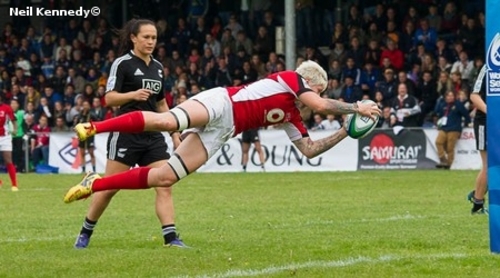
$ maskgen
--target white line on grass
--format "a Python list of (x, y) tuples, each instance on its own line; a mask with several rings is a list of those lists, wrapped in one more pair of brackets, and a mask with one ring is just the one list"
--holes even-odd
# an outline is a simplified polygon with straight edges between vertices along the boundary
[[(387, 255), (377, 257), (366, 257), (362, 256), (358, 257), (353, 257), (339, 260), (325, 261), (311, 261), (303, 263), (295, 263), (287, 265), (277, 266), (272, 266), (261, 269), (235, 269), (220, 273), (195, 276), (198, 278), (208, 278), (215, 277), (219, 278), (232, 277), (243, 277), (275, 274), (286, 271), (295, 271), (300, 269), (323, 268), (339, 268), (359, 264), (375, 264), (391, 262), (402, 260), (428, 260), (437, 259), (460, 258), (464, 258), (468, 255), (460, 253), (438, 253), (436, 254), (411, 256)], [(182, 276), (186, 278), (190, 276)]]
[(462, 218), (468, 216), (464, 214), (460, 215), (414, 215), (407, 213), (409, 214), (397, 215), (381, 218), (363, 218), (359, 219), (337, 220), (309, 220), (304, 222), (296, 223), (280, 223), (276, 224), (268, 223), (268, 226), (272, 228), (278, 229), (290, 227), (305, 226), (323, 225), (344, 224), (354, 223), (377, 222), (405, 221), (412, 220), (416, 220), (438, 218)]

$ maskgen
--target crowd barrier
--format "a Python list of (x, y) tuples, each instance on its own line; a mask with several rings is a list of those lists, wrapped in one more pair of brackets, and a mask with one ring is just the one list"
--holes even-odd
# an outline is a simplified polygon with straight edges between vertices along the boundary
[[(382, 169), (434, 169), (438, 161), (437, 151), (434, 143), (438, 132), (434, 129), (404, 129), (396, 134), (393, 129), (377, 129), (367, 137), (357, 140), (347, 138), (333, 148), (313, 159), (308, 159), (297, 150), (282, 130), (260, 130), (260, 136), (266, 159), (265, 167), (267, 172), (323, 171), (348, 171)], [(82, 162), (79, 155), (78, 142), (73, 133), (51, 133), (50, 140), (49, 165), (59, 167), (59, 173), (80, 173)], [(198, 172), (241, 172), (241, 152), (240, 135), (229, 140)], [(480, 169), (481, 163), (479, 154), (475, 149), (475, 143), (474, 134), (471, 128), (464, 129), (456, 146), (455, 160), (451, 168), (452, 170), (473, 169)], [(108, 134), (103, 133), (96, 136), (95, 141), (96, 170), (103, 173), (106, 160), (106, 145)], [(257, 154), (252, 146), (250, 150), (250, 159), (247, 169), (248, 173), (260, 171), (260, 162)], [(319, 139), (329, 135), (332, 131), (316, 131), (310, 133), (311, 139)], [(89, 156), (87, 155), (85, 161), (87, 169), (91, 169)], [(166, 134), (166, 142), (171, 146), (170, 137)]]

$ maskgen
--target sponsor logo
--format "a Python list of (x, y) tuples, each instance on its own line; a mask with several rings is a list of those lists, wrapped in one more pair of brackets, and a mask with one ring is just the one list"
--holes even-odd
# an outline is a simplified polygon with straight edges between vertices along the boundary
[(419, 153), (422, 149), (422, 145), (410, 146), (403, 146), (405, 145), (396, 146), (393, 141), (392, 138), (385, 134), (378, 134), (372, 138), (369, 146), (365, 146), (362, 150), (363, 154), (362, 159), (365, 160), (371, 160), (379, 164), (416, 164)]
[(396, 136), (391, 131), (377, 130), (359, 141), (358, 169), (405, 169), (428, 168), (434, 168), (436, 162), (426, 157), (426, 138), (425, 133), (421, 130), (404, 130)]
[(159, 94), (161, 90), (161, 82), (157, 80), (149, 79), (142, 79), (142, 88), (145, 89), (151, 90), (154, 94)]
[(487, 55), (487, 74), (488, 94), (500, 95), (500, 33), (497, 33), (492, 40), (488, 48)]
[(134, 76), (143, 76), (144, 74), (138, 67), (134, 73)]
[(283, 120), (285, 116), (285, 112), (282, 110), (278, 108), (276, 108), (269, 111), (266, 116), (266, 120), (270, 123), (277, 123)]

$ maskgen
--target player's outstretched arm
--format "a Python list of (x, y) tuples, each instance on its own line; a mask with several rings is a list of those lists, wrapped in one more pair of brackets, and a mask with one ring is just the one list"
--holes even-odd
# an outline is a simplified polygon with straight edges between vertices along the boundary
[(352, 103), (348, 103), (332, 99), (326, 99), (321, 97), (313, 92), (303, 92), (299, 97), (300, 101), (313, 110), (324, 115), (329, 114), (347, 114), (358, 113), (364, 116), (370, 117), (375, 120), (374, 115), (378, 114), (380, 117), (381, 111), (376, 104), (360, 103), (362, 102)]
[(310, 137), (306, 137), (293, 141), (294, 145), (298, 148), (297, 149), (308, 158), (313, 158), (322, 153), (328, 150), (336, 145), (345, 138), (347, 137), (347, 133), (345, 129), (341, 127), (341, 129), (337, 131), (333, 134), (321, 139), (316, 140), (312, 140)]

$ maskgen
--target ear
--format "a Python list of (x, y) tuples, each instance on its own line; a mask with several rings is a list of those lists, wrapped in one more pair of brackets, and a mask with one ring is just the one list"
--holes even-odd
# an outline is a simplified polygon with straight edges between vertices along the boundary
[(130, 40), (135, 44), (137, 42), (137, 38), (134, 34), (130, 34)]

